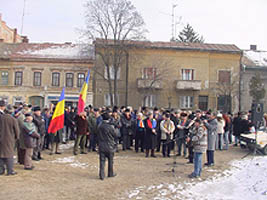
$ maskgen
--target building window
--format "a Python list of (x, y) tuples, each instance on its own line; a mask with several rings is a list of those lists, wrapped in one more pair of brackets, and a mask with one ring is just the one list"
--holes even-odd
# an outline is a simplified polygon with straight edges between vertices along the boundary
[(78, 88), (82, 87), (83, 84), (85, 80), (85, 74), (83, 73), (78, 73), (77, 83), (77, 87), (80, 87)]
[(73, 87), (73, 80), (74, 76), (73, 73), (66, 73), (66, 87)]
[(15, 85), (18, 86), (22, 85), (22, 81), (23, 73), (21, 72), (15, 72)]
[(8, 85), (8, 72), (4, 71), (2, 72), (1, 73), (1, 85)]
[(180, 108), (189, 109), (189, 108), (193, 108), (193, 96), (181, 96), (180, 99)]
[(198, 104), (199, 109), (204, 111), (208, 110), (208, 96), (199, 96), (199, 106)]
[(34, 76), (33, 83), (34, 86), (41, 86), (41, 72), (34, 72)]
[[(111, 98), (109, 97), (111, 97), (109, 93), (106, 93), (104, 96), (104, 105), (107, 106), (111, 106)], [(117, 103), (119, 106), (119, 95), (117, 95)], [(112, 94), (113, 98), (113, 102), (115, 105), (115, 101), (114, 94)]]
[(52, 86), (58, 86), (59, 88), (60, 84), (60, 73), (56, 72), (53, 72), (52, 75)]
[(20, 96), (14, 96), (13, 99), (13, 103), (14, 105), (18, 105), (22, 103), (23, 103), (23, 98)]
[(194, 70), (192, 69), (182, 69), (182, 80), (194, 80)]
[(143, 106), (150, 107), (155, 107), (156, 105), (156, 96), (154, 95), (148, 95), (144, 97), (143, 102)]
[(157, 77), (157, 68), (152, 68), (153, 67), (149, 68), (143, 68), (142, 74), (142, 78), (145, 79), (150, 79), (155, 80)]
[(223, 83), (230, 84), (231, 82), (231, 71), (227, 70), (220, 70), (218, 76), (218, 81), (219, 83)]
[[(112, 66), (110, 66), (109, 69), (110, 76), (110, 80), (114, 80), (115, 78), (115, 68)], [(107, 71), (108, 67), (106, 65), (104, 73), (104, 78), (107, 79), (108, 79), (108, 69)], [(116, 77), (118, 81), (120, 78), (120, 66), (117, 71), (117, 77)]]

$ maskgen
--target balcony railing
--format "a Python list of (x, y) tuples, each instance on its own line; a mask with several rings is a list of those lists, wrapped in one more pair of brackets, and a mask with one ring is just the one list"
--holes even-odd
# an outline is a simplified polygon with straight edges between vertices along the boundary
[(137, 88), (140, 89), (162, 89), (162, 82), (159, 80), (147, 79), (143, 79), (139, 78), (141, 79), (137, 79)]
[(176, 89), (179, 90), (194, 90), (196, 91), (201, 90), (201, 81), (199, 80), (178, 80), (176, 84)]

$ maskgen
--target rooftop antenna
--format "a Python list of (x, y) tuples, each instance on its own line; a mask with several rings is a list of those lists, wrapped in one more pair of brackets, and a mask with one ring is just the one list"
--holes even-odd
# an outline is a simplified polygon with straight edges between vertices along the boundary
[(175, 21), (175, 17), (174, 10), (178, 5), (177, 4), (173, 4), (172, 7), (172, 36), (171, 40), (174, 40), (175, 36), (174, 35)]
[(25, 10), (26, 0), (24, 0), (23, 8), (22, 19), (21, 32), (21, 36), (23, 33), (23, 28), (24, 22)]

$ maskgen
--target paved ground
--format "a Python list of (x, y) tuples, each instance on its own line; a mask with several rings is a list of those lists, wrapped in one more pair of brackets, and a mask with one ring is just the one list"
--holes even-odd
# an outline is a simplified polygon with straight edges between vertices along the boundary
[[(186, 176), (192, 172), (193, 166), (186, 164), (187, 160), (182, 157), (177, 158), (177, 166), (174, 173), (171, 172), (172, 166), (166, 165), (174, 161), (173, 157), (169, 158), (163, 158), (160, 153), (157, 153), (157, 158), (145, 158), (144, 153), (136, 153), (133, 151), (120, 152), (115, 155), (115, 164), (114, 168), (118, 175), (114, 178), (108, 178), (103, 181), (99, 180), (98, 175), (98, 155), (94, 151), (84, 155), (73, 156), (72, 149), (67, 146), (62, 146), (63, 150), (63, 154), (50, 156), (48, 151), (43, 152), (44, 160), (37, 162), (33, 162), (36, 168), (32, 171), (23, 170), (23, 166), (16, 164), (15, 169), (19, 174), (11, 177), (4, 176), (0, 176), (0, 200), (45, 200), (49, 199), (54, 200), (66, 200), (115, 199), (129, 199), (131, 196), (134, 200), (134, 195), (130, 195), (132, 190), (139, 187), (148, 187), (152, 185), (158, 185), (168, 183), (181, 183), (185, 181), (191, 181)], [(202, 181), (211, 176), (217, 172), (228, 168), (229, 161), (236, 159), (240, 159), (248, 152), (237, 147), (230, 147), (229, 151), (216, 151), (215, 155), (216, 165), (212, 168), (204, 168), (202, 176)], [(153, 196), (153, 190), (148, 190), (143, 194), (142, 199), (151, 199)]]

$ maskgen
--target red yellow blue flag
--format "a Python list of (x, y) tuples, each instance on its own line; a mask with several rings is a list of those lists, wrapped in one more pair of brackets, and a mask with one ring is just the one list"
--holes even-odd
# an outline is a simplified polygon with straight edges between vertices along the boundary
[(87, 93), (89, 80), (90, 78), (90, 70), (88, 70), (88, 73), (85, 81), (81, 89), (79, 97), (78, 106), (78, 114), (79, 114), (84, 111), (85, 106), (86, 102)]
[(48, 129), (48, 133), (56, 133), (56, 132), (64, 127), (64, 116), (65, 100), (65, 96), (64, 91), (65, 93), (65, 88), (63, 88), (61, 95), (57, 104), (51, 120)]

